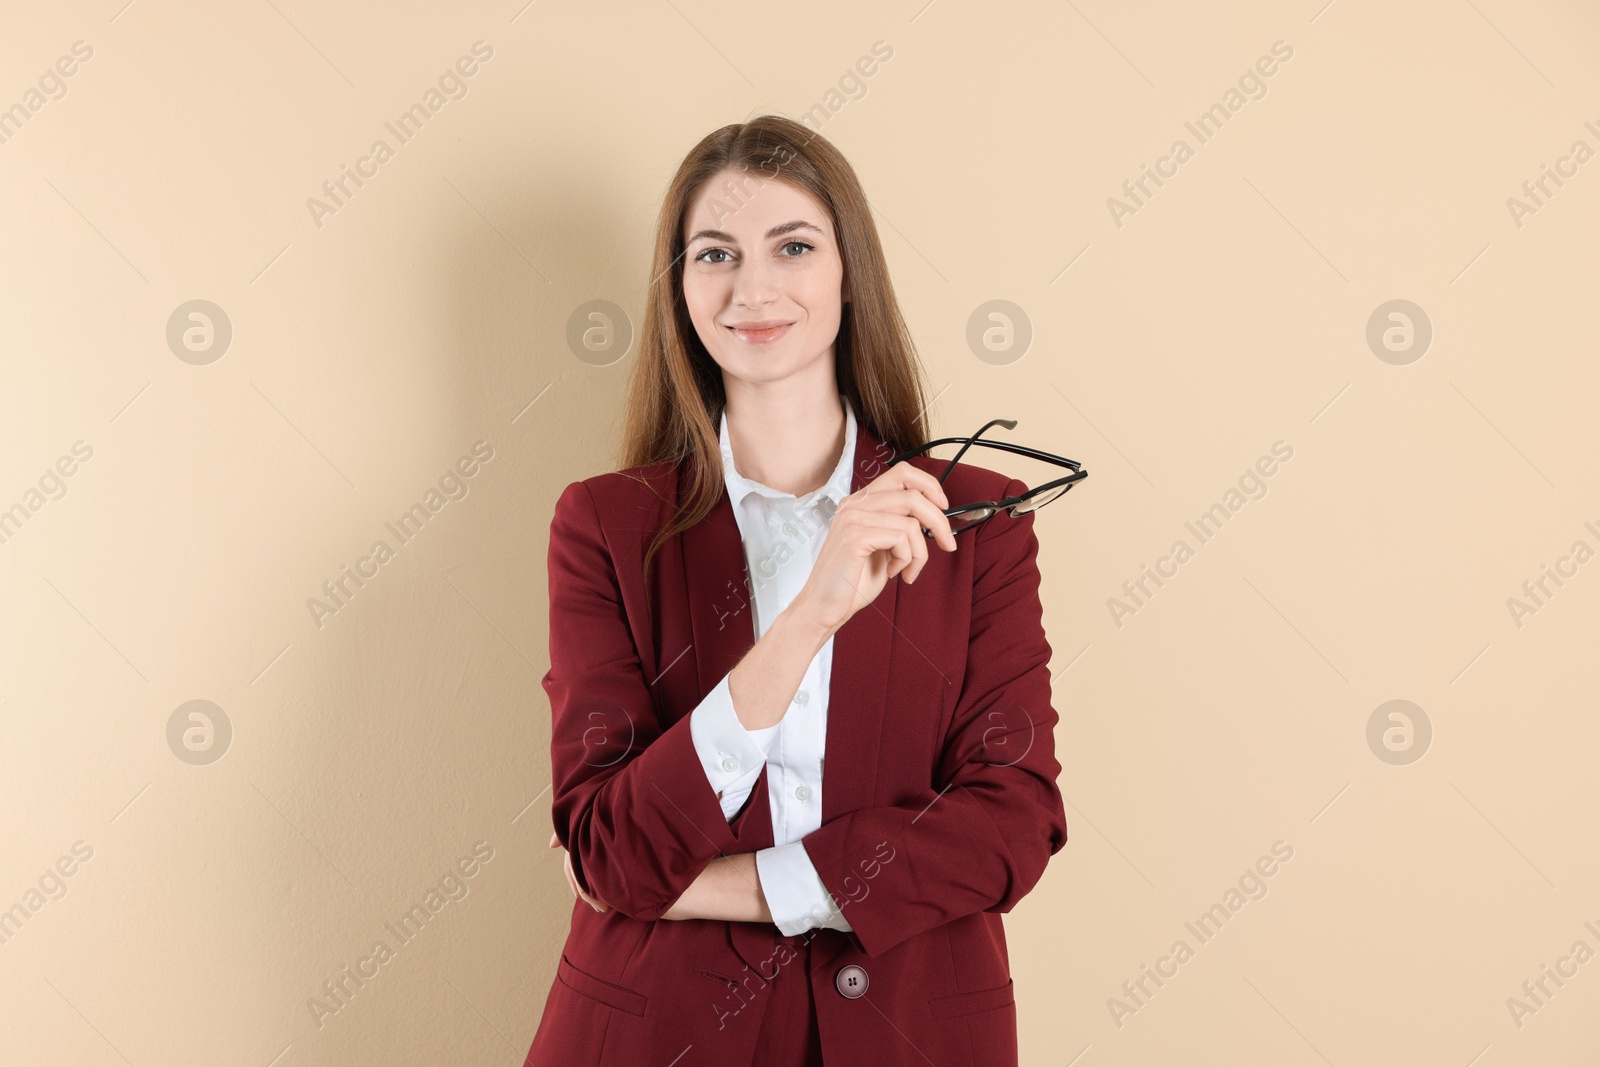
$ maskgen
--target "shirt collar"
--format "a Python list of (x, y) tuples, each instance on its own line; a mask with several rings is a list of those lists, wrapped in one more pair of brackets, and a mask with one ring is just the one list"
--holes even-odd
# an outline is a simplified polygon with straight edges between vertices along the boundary
[(803, 497), (797, 498), (792, 494), (780, 491), (738, 474), (734, 461), (726, 418), (719, 414), (719, 433), (725, 483), (731, 503), (736, 507), (752, 492), (771, 499), (793, 500), (799, 508), (817, 504), (826, 496), (836, 508), (841, 500), (851, 492), (853, 468), (857, 437), (857, 425), (852, 406), (844, 395), (840, 393), (840, 401), (845, 413), (845, 438), (842, 452), (831, 476), (823, 486)]

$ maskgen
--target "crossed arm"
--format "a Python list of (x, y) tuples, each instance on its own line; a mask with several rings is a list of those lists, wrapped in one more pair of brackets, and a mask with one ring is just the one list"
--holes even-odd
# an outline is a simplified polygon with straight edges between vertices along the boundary
[[(702, 919), (769, 923), (773, 921), (760, 887), (754, 852), (745, 852), (713, 859), (689, 887), (660, 918), (667, 920)], [(584, 900), (597, 912), (609, 911), (609, 905), (583, 890), (574, 877), (570, 854), (565, 854), (564, 864), (569, 885), (575, 895)], [(559, 837), (553, 834), (549, 847), (560, 847)]]
[[(967, 669), (933, 785), (896, 804), (862, 809), (836, 817), (802, 840), (827, 890), (848, 914), (852, 938), (866, 956), (876, 956), (910, 937), (978, 911), (1007, 912), (1032, 888), (1068, 837), (1054, 753), (1048, 646), (1043, 630), (1033, 514), (996, 517), (977, 532)], [(557, 503), (550, 539), (550, 598), (559, 626), (551, 626), (551, 668), (543, 680), (552, 705), (553, 820), (579, 894), (641, 920), (697, 918), (769, 922), (752, 852), (740, 846), (701, 767), (685, 717), (662, 729), (630, 635), (611, 560), (589, 490), (582, 482), (571, 484)], [(596, 767), (590, 746), (597, 721), (628, 733), (631, 757)]]

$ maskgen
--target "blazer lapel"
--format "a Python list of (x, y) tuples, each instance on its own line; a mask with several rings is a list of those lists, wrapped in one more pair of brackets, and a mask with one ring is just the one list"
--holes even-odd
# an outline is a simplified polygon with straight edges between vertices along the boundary
[[(861, 608), (834, 634), (823, 769), (823, 822), (875, 803), (875, 786), (889, 676), (890, 655), (900, 581), (891, 578), (874, 601)], [(856, 450), (850, 492), (858, 492), (882, 471), (878, 439), (858, 418)]]
[[(682, 601), (688, 606), (691, 646), (683, 659), (692, 662), (696, 677), (695, 696), (685, 713), (692, 710), (738, 662), (755, 643), (754, 604), (751, 595), (744, 550), (730, 500), (724, 486), (716, 505), (706, 518), (682, 533), (684, 591)], [(764, 766), (743, 811), (729, 823), (731, 832), (745, 851), (768, 847), (773, 843), (770, 806), (767, 796), (766, 771)]]
[[(900, 581), (891, 577), (875, 600), (861, 608), (834, 634), (823, 769), (823, 824), (852, 811), (880, 804), (876, 791), (880, 750), (887, 739), (882, 736), (890, 678)], [(881, 450), (880, 440), (858, 419), (856, 460), (850, 485), (853, 494), (882, 472), (887, 450)], [(813, 929), (806, 932), (812, 940), (810, 968), (814, 972), (828, 966), (851, 943), (849, 935), (834, 929)], [(846, 896), (835, 899), (849, 919)]]

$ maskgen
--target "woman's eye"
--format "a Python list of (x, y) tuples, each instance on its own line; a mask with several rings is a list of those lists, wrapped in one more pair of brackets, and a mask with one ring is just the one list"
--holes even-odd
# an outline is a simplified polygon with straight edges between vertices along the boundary
[[(715, 265), (719, 265), (730, 261), (733, 257), (726, 249), (718, 248), (709, 248), (696, 255), (694, 260)], [(780, 247), (784, 258), (800, 258), (807, 252), (814, 250), (814, 246), (803, 241), (795, 240), (786, 243)], [(791, 252), (792, 249), (799, 249), (799, 252)]]

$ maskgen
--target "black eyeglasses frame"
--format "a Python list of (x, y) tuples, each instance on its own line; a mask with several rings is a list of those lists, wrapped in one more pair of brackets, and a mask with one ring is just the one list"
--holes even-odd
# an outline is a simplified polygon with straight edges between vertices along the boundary
[[(997, 424), (1011, 430), (1017, 426), (1017, 419), (993, 419), (969, 437), (952, 437), (933, 440), (896, 455), (888, 461), (890, 467), (941, 445), (961, 443), (962, 447), (948, 463), (937, 479), (941, 487), (952, 468), (973, 444), (1002, 450), (1070, 469), (1073, 473), (1041, 484), (1020, 494), (997, 501), (969, 503), (942, 510), (945, 517), (953, 519), (960, 518), (969, 513), (983, 513), (960, 526), (952, 525), (952, 535), (976, 528), (1004, 510), (1015, 516), (1035, 510), (1063, 496), (1074, 485), (1088, 476), (1087, 470), (1077, 461), (1025, 446), (982, 438), (983, 434)], [(1042, 502), (1030, 507), (1021, 507), (1030, 500), (1050, 492)], [(932, 532), (924, 528), (924, 536), (932, 536)]]

